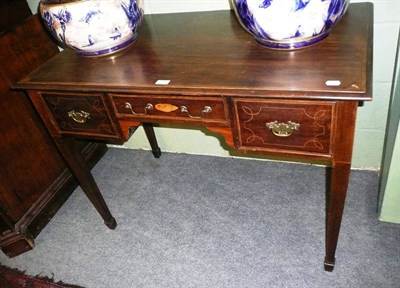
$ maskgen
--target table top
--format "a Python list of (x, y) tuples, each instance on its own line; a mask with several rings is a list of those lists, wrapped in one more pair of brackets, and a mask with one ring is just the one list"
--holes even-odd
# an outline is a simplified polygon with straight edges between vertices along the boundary
[[(315, 45), (304, 49), (288, 51), (272, 50), (259, 45), (240, 25), (233, 11), (222, 11), (145, 15), (145, 20), (139, 28), (138, 37), (135, 43), (125, 50), (115, 55), (92, 58), (81, 57), (68, 48), (16, 84), (15, 88), (50, 90), (124, 92), (144, 94), (183, 95), (219, 95), (249, 97), (291, 98), (302, 99), (367, 100), (372, 99), (372, 52), (373, 8), (371, 3), (356, 3), (350, 5), (346, 14), (326, 39)], [(156, 85), (157, 80), (170, 80), (168, 85)], [(339, 86), (330, 86), (325, 83), (331, 80), (340, 82)]]

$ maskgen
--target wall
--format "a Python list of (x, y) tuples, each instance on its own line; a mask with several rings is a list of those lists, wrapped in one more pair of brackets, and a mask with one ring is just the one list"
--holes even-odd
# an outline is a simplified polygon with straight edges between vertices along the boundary
[[(379, 219), (382, 221), (396, 223), (400, 224), (400, 160), (400, 126), (398, 126), (392, 157), (388, 163), (387, 163), (389, 171), (386, 179), (385, 188), (379, 191), (382, 196), (382, 204), (380, 208)], [(395, 133), (397, 131), (392, 131)]]
[(400, 46), (397, 52), (397, 66), (395, 76), (396, 81), (393, 86), (393, 91), (388, 116), (383, 159), (381, 169), (381, 175), (379, 191), (379, 219), (387, 222), (400, 223), (400, 125), (399, 127), (400, 119)]
[[(374, 3), (375, 22), (374, 31), (374, 43), (373, 96), (374, 98), (372, 102), (367, 102), (364, 106), (359, 109), (356, 129), (355, 148), (353, 159), (353, 167), (379, 169), (383, 150), (387, 115), (394, 71), (395, 59), (400, 22), (400, 1), (396, 0), (376, 0), (370, 2)], [(352, 3), (365, 1), (351, 1)]]
[[(374, 44), (374, 92), (373, 90), (374, 100), (365, 104), (359, 111), (356, 128), (355, 149), (353, 160), (353, 167), (357, 168), (378, 170), (381, 163), (388, 107), (392, 80), (400, 19), (400, 0), (373, 0), (375, 9)], [(218, 138), (212, 136), (204, 129), (199, 130), (186, 128), (168, 127), (156, 127), (156, 132), (159, 143), (163, 151), (224, 156), (231, 156), (230, 152)], [(230, 0), (144, 0), (146, 14), (214, 10), (230, 9)], [(129, 142), (124, 145), (128, 148), (139, 149), (150, 149), (142, 129), (139, 129)], [(32, 9), (36, 11), (39, 0), (27, 0)], [(352, 0), (351, 3), (365, 2)]]

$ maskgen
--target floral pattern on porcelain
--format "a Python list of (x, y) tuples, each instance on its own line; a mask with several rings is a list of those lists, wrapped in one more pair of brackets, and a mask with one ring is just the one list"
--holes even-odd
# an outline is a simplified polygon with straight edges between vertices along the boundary
[(65, 46), (70, 47), (75, 50), (78, 54), (85, 56), (98, 56), (111, 54), (121, 50), (133, 43), (137, 36), (137, 29), (143, 18), (142, 0), (83, 0), (74, 2), (58, 4), (40, 4), (40, 11), (44, 22), (53, 36), (57, 39)]
[(249, 33), (253, 35), (257, 42), (267, 47), (281, 49), (292, 49), (303, 48), (317, 43), (327, 37), (332, 28), (341, 18), (345, 14), (350, 0), (231, 0), (235, 10), (238, 19), (241, 24)]

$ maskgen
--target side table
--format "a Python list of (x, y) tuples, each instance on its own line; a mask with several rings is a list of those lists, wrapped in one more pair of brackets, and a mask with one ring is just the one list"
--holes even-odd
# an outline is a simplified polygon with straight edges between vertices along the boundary
[(330, 188), (327, 192), (326, 211), (326, 254), (324, 263), (326, 271), (332, 271), (335, 263), (335, 255), (350, 173), (357, 108), (360, 102), (372, 99), (372, 62), (373, 6), (369, 3), (350, 4), (346, 14), (327, 39), (316, 45), (302, 50), (290, 51), (269, 50), (259, 45), (240, 26), (232, 11), (203, 12), (174, 14), (146, 15), (144, 23), (140, 28), (138, 39), (132, 46), (119, 54), (97, 58), (83, 58), (68, 50), (61, 53), (19, 82), (15, 87), (27, 90), (30, 97), (65, 159), (88, 196), (109, 227), (115, 229), (116, 223), (103, 199), (94, 179), (79, 155), (68, 147), (77, 138), (123, 143), (129, 139), (131, 129), (143, 123), (170, 123), (204, 127), (223, 136), (226, 143), (240, 152), (272, 155), (309, 162), (319, 162), (330, 166)]

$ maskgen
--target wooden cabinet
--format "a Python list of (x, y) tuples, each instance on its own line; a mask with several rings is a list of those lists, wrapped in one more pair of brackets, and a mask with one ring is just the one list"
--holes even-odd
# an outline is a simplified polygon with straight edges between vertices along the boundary
[[(4, 253), (11, 257), (31, 249), (34, 245), (34, 239), (50, 220), (76, 187), (77, 183), (38, 116), (26, 94), (21, 91), (14, 91), (10, 89), (11, 85), (58, 53), (58, 48), (50, 39), (37, 16), (32, 16), (26, 1), (18, 0), (0, 1), (0, 132), (0, 246)], [(75, 145), (78, 150), (82, 152), (90, 167), (106, 152), (106, 145), (79, 141)]]

